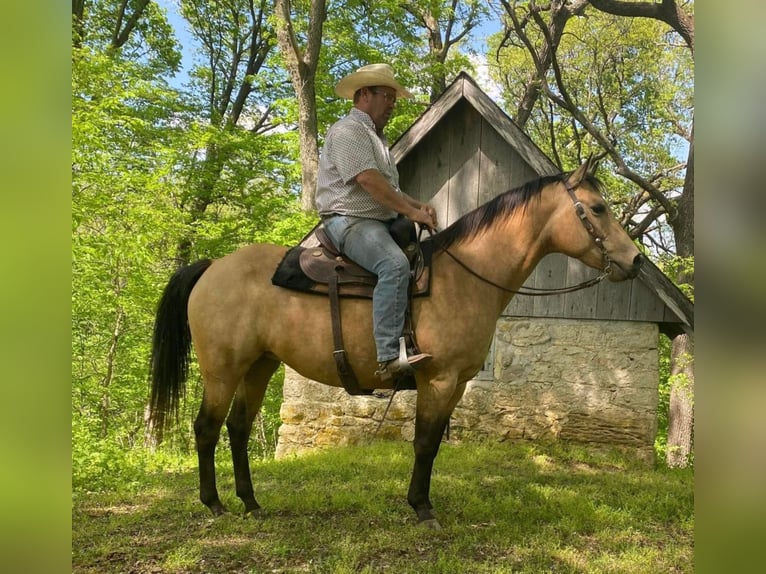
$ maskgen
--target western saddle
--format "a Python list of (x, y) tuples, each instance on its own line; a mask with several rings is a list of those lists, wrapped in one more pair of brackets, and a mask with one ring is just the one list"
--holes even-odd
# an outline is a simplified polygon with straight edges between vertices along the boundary
[[(328, 296), (329, 300), (336, 368), (345, 390), (352, 395), (372, 395), (374, 390), (361, 388), (348, 359), (343, 340), (340, 299), (344, 297), (371, 298), (377, 281), (376, 275), (362, 268), (337, 250), (320, 223), (296, 246), (290, 249), (280, 263), (272, 278), (273, 285), (301, 291)], [(412, 297), (427, 296), (430, 290), (431, 243), (421, 242), (413, 223), (404, 218), (398, 218), (390, 232), (410, 261), (410, 297), (405, 319), (404, 331), (400, 340), (403, 352), (418, 353), (418, 349), (411, 322)], [(415, 384), (412, 374), (404, 374), (395, 381), (395, 390), (415, 389)]]

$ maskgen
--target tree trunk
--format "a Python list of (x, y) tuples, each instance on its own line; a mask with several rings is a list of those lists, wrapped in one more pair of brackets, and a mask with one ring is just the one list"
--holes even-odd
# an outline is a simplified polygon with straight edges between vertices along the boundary
[[(686, 467), (690, 462), (693, 445), (694, 403), (693, 340), (689, 335), (680, 335), (673, 340), (671, 352), (671, 392), (668, 418), (669, 422), (667, 445), (667, 464), (672, 467)], [(683, 192), (677, 203), (677, 214), (672, 224), (678, 256), (683, 258), (692, 257), (694, 252), (694, 124), (692, 122), (688, 160)], [(676, 280), (678, 285), (694, 283), (694, 272), (682, 264)]]
[[(207, 208), (215, 199), (215, 187), (221, 176), (227, 157), (215, 143), (209, 143), (205, 150), (205, 156), (200, 165), (198, 183), (193, 195), (183, 207), (188, 213), (189, 223), (201, 221)], [(176, 253), (176, 267), (179, 268), (189, 264), (193, 258), (194, 238), (193, 227), (189, 227), (189, 231), (179, 240)]]
[(315, 81), (322, 36), (323, 24), (326, 18), (326, 0), (311, 0), (308, 31), (304, 48), (300, 46), (292, 25), (290, 0), (275, 0), (275, 9), (277, 20), (276, 28), (279, 47), (287, 66), (299, 105), (299, 133), (302, 179), (301, 205), (304, 211), (309, 212), (315, 209), (314, 203), (318, 166), (318, 130)]
[(669, 413), (668, 441), (666, 459), (668, 466), (672, 467), (681, 468), (688, 466), (691, 461), (693, 439), (694, 403), (693, 339), (690, 335), (684, 334), (676, 337), (672, 342), (671, 357), (671, 385)]
[[(111, 410), (110, 389), (114, 373), (114, 365), (120, 337), (122, 333), (122, 325), (125, 313), (122, 307), (118, 306), (115, 319), (115, 323), (112, 332), (109, 349), (106, 358), (106, 372), (102, 378), (100, 385), (102, 389), (100, 409), (101, 427), (101, 434), (102, 438), (108, 437), (110, 410)], [(116, 279), (117, 295), (121, 291), (119, 284), (120, 280)]]
[(72, 0), (72, 14), (73, 18), (72, 23), (72, 39), (74, 48), (78, 48), (82, 47), (84, 31), (84, 22), (85, 0)]
[[(530, 10), (551, 12), (550, 23), (547, 27), (550, 43), (546, 41), (543, 45), (538, 56), (541, 68), (531, 73), (526, 83), (525, 92), (519, 103), (514, 121), (523, 129), (530, 117), (541, 92), (540, 87), (541, 76), (551, 68), (553, 56), (557, 49), (567, 23), (570, 18), (581, 15), (584, 11), (588, 3), (586, 0), (578, 0), (568, 3), (557, 1), (545, 6), (531, 7)], [(506, 29), (506, 39), (511, 31), (515, 31), (521, 38), (525, 33), (523, 26), (511, 4), (504, 0), (503, 4), (513, 24), (512, 28)]]
[(315, 209), (314, 203), (318, 169), (319, 158), (318, 141), (318, 126), (317, 119), (314, 75), (310, 82), (306, 82), (303, 86), (303, 93), (299, 98), (299, 115), (300, 153), (302, 173), (302, 183), (301, 204), (304, 211), (309, 212)]

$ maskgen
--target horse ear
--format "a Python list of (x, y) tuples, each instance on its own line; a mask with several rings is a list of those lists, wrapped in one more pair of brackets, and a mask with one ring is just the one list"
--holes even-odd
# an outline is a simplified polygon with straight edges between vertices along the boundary
[(567, 180), (567, 186), (571, 189), (577, 188), (589, 172), (592, 163), (594, 164), (596, 163), (591, 161), (593, 157), (591, 153), (583, 163), (579, 166), (577, 170), (572, 173)]
[(586, 162), (588, 165), (587, 170), (587, 174), (593, 176), (597, 170), (600, 159), (599, 157), (594, 157), (593, 153), (591, 153), (586, 160)]

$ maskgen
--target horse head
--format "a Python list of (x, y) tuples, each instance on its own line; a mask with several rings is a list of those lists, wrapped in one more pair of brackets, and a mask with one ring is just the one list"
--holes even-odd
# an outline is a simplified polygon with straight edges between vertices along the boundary
[(587, 265), (605, 272), (611, 281), (619, 281), (636, 277), (642, 262), (643, 257), (632, 240), (613, 215), (601, 192), (602, 183), (590, 173), (594, 163), (590, 155), (575, 171), (562, 179), (561, 185), (566, 193), (560, 193), (560, 189), (556, 189), (555, 194), (558, 203), (555, 214), (551, 219), (553, 226), (552, 238), (557, 249), (569, 256), (577, 258)]

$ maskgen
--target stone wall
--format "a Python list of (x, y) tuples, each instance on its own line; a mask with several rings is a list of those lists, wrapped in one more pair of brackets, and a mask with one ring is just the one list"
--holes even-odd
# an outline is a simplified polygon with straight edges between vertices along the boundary
[[(658, 395), (658, 329), (656, 324), (639, 322), (541, 319), (502, 317), (497, 326), (493, 365), (494, 380), (474, 380), (469, 382), (465, 394), (453, 413), (450, 430), (457, 438), (484, 437), (506, 439), (570, 440), (576, 442), (609, 444), (628, 448), (647, 460), (652, 460), (656, 426)], [(360, 444), (372, 438), (388, 404), (388, 399), (349, 396), (343, 390), (322, 385), (304, 378), (288, 368), (286, 372), (277, 458), (328, 445)], [(413, 437), (416, 391), (403, 391), (396, 395), (376, 436), (411, 441)]]

